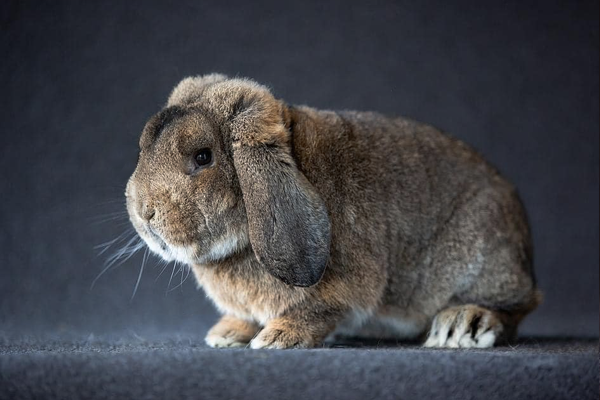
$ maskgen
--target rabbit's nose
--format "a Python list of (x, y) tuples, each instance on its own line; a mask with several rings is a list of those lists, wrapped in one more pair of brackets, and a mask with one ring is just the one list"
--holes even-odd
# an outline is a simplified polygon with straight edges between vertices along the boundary
[(142, 207), (141, 215), (143, 219), (147, 222), (150, 222), (155, 215), (155, 209), (153, 206), (146, 204), (145, 203)]

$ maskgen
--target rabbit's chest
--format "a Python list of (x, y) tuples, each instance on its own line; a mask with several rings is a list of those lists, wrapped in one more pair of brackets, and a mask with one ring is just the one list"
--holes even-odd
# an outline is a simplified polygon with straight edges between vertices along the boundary
[(236, 268), (230, 271), (194, 266), (193, 271), (199, 284), (221, 313), (227, 315), (232, 315), (245, 320), (251, 320), (264, 325), (270, 320), (282, 315), (285, 310), (305, 299), (305, 294), (293, 287), (289, 287), (267, 273), (248, 274), (236, 273)]

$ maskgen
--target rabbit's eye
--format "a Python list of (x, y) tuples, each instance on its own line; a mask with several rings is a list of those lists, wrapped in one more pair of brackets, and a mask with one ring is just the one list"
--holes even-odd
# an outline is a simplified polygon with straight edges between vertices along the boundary
[(198, 167), (205, 166), (211, 163), (212, 159), (212, 154), (210, 149), (205, 148), (198, 151), (195, 156), (195, 162)]

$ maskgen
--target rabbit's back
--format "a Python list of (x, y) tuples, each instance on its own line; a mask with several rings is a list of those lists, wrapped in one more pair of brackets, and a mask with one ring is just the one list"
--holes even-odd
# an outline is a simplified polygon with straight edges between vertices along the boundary
[(402, 118), (388, 118), (376, 113), (318, 111), (304, 107), (294, 109), (293, 146), (298, 166), (320, 193), (327, 205), (332, 223), (332, 255), (339, 257), (330, 264), (329, 276), (342, 281), (359, 278), (357, 282), (346, 282), (348, 287), (361, 286), (355, 293), (367, 293), (379, 298), (378, 310), (370, 318), (379, 325), (389, 317), (398, 326), (398, 320), (408, 321), (410, 331), (415, 326), (424, 326), (438, 310), (450, 304), (467, 301), (496, 308), (516, 309), (529, 307), (535, 296), (530, 232), (524, 210), (515, 188), (475, 151), (464, 143), (430, 126)]

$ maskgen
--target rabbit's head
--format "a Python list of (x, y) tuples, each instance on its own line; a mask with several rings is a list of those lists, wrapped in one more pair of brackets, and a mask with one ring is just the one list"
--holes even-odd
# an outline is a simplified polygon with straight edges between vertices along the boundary
[(215, 267), (222, 261), (244, 251), (250, 251), (270, 273), (288, 284), (307, 286), (317, 283), (323, 274), (329, 256), (330, 224), (323, 200), (298, 168), (292, 154), (292, 132), (286, 124), (287, 107), (280, 101), (276, 100), (266, 88), (248, 80), (228, 79), (220, 74), (184, 79), (173, 91), (165, 108), (148, 121), (141, 136), (138, 164), (128, 183), (126, 191), (127, 207), (132, 224), (151, 250), (166, 260)]

